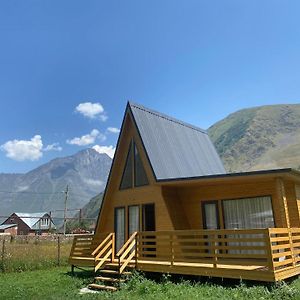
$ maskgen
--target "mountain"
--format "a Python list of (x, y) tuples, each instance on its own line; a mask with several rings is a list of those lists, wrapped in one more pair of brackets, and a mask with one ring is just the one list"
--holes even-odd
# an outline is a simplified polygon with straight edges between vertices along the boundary
[(74, 219), (67, 222), (67, 226), (70, 230), (71, 231), (77, 228), (85, 228), (90, 230), (92, 227), (93, 229), (96, 224), (96, 223), (99, 213), (101, 205), (103, 198), (103, 192), (101, 192), (101, 193), (90, 199), (90, 200), (82, 209), (81, 213), (81, 217), (83, 221), (83, 223), (79, 224), (79, 213), (74, 214)]
[(294, 104), (292, 105), (274, 105), (257, 107), (241, 110), (234, 113), (210, 127), (208, 133), (223, 161), (225, 168), (230, 172), (290, 167), (300, 170), (300, 104)]
[[(94, 196), (104, 190), (112, 160), (108, 155), (99, 153), (93, 149), (85, 149), (71, 156), (59, 158), (53, 160), (25, 174), (0, 174), (0, 205), (0, 216), (9, 215), (13, 212), (32, 212), (60, 210), (64, 208), (64, 191), (67, 185), (69, 186), (69, 195), (67, 203), (68, 209), (77, 209), (82, 207)], [(5, 193), (2, 191), (12, 191), (15, 193)]]
[(82, 218), (92, 218), (96, 219), (92, 222), (90, 223), (95, 223), (98, 217), (101, 205), (103, 198), (103, 192), (90, 199), (90, 200), (82, 209)]

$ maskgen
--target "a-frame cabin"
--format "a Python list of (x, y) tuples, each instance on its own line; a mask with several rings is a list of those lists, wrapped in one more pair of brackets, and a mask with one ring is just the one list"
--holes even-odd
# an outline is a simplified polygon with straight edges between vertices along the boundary
[(81, 236), (75, 238), (69, 261), (72, 266), (92, 266), (97, 270), (104, 272), (109, 265), (115, 265), (117, 274), (121, 274), (129, 265), (139, 270), (147, 271), (272, 281), (283, 279), (300, 273), (300, 173), (291, 169), (281, 169), (227, 174), (213, 145), (205, 131), (196, 127), (136, 104), (128, 103), (125, 113), (115, 155), (106, 188), (94, 236)]

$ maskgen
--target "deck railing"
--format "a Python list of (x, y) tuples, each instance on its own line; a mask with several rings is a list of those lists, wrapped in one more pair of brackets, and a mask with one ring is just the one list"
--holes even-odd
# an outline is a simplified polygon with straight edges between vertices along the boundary
[(122, 273), (132, 260), (134, 258), (136, 258), (136, 240), (137, 232), (134, 232), (122, 247), (118, 252), (116, 255), (117, 259), (118, 259), (119, 269), (119, 273), (122, 274)]
[(268, 251), (269, 243), (267, 239), (267, 230), (254, 229), (252, 230), (196, 230), (174, 231), (148, 232), (139, 232), (137, 239), (138, 243), (137, 248), (138, 259), (140, 260), (144, 258), (148, 260), (161, 261), (167, 261), (172, 265), (177, 262), (203, 263), (212, 264), (215, 268), (219, 264), (257, 265), (267, 267), (269, 266), (271, 258)]
[(269, 228), (270, 247), (270, 251), (272, 256), (272, 264), (275, 274), (276, 278), (283, 279), (294, 275), (299, 274), (300, 264), (300, 228), (289, 228), (291, 229), (283, 228)]
[(91, 255), (91, 247), (92, 249), (94, 235), (92, 234), (82, 234), (74, 236), (73, 242), (70, 254), (70, 257), (90, 257)]
[(115, 233), (111, 233), (107, 235), (107, 236), (95, 249), (92, 253), (94, 257), (95, 261), (95, 271), (96, 271), (101, 268), (102, 265), (110, 259), (112, 263), (114, 258), (115, 252), (114, 254), (115, 244)]
[[(300, 273), (300, 228), (270, 228), (272, 229), (230, 230), (194, 230), (174, 231), (140, 232), (137, 235), (137, 261), (138, 267), (145, 267), (145, 263), (153, 262), (153, 265), (167, 266), (165, 270), (174, 268), (187, 267), (193, 268), (193, 274), (197, 274), (196, 268), (209, 268), (214, 270), (210, 274), (217, 274), (218, 269), (225, 274), (224, 269), (228, 274), (228, 269), (236, 270), (234, 274), (243, 274), (243, 270), (249, 274), (254, 271), (264, 272), (266, 280), (277, 280), (289, 277), (293, 274)], [(255, 278), (252, 273), (250, 279)]]
[(73, 265), (88, 264), (90, 259), (94, 265), (96, 271), (107, 262), (118, 260), (120, 275), (129, 264), (135, 265), (137, 269), (149, 271), (212, 276), (270, 281), (276, 281), (300, 274), (300, 228), (266, 228), (268, 229), (234, 230), (187, 230), (142, 232), (134, 233), (115, 256), (115, 250), (114, 233), (98, 236), (86, 235), (75, 236), (69, 262)]

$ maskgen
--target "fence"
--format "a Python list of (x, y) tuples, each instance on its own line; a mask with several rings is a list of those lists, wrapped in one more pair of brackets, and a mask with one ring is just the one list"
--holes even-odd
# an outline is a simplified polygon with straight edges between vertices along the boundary
[(68, 264), (68, 259), (72, 244), (73, 236), (50, 235), (52, 236), (0, 236), (0, 272), (19, 272), (29, 270), (48, 268), (50, 267), (66, 265)]

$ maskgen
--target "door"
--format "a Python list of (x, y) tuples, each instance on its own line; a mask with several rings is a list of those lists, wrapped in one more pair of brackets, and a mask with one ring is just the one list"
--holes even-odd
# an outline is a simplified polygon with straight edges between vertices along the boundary
[(115, 218), (114, 222), (115, 232), (115, 242), (116, 252), (118, 252), (123, 245), (125, 241), (125, 208), (123, 207), (117, 207), (119, 208), (115, 208)]
[[(143, 231), (155, 231), (155, 208), (154, 204), (146, 204), (142, 206), (142, 227)], [(152, 252), (156, 252), (156, 243), (153, 239), (156, 237), (154, 236), (147, 236), (148, 238), (153, 240), (151, 241), (147, 241), (143, 243), (143, 250), (149, 252), (154, 251)], [(153, 254), (148, 254), (150, 253), (142, 255), (145, 257), (154, 257), (157, 255)], [(144, 247), (144, 245), (150, 246), (148, 247)]]
[(143, 231), (155, 231), (155, 208), (154, 204), (146, 204), (142, 206), (143, 216), (143, 220), (142, 225)]

